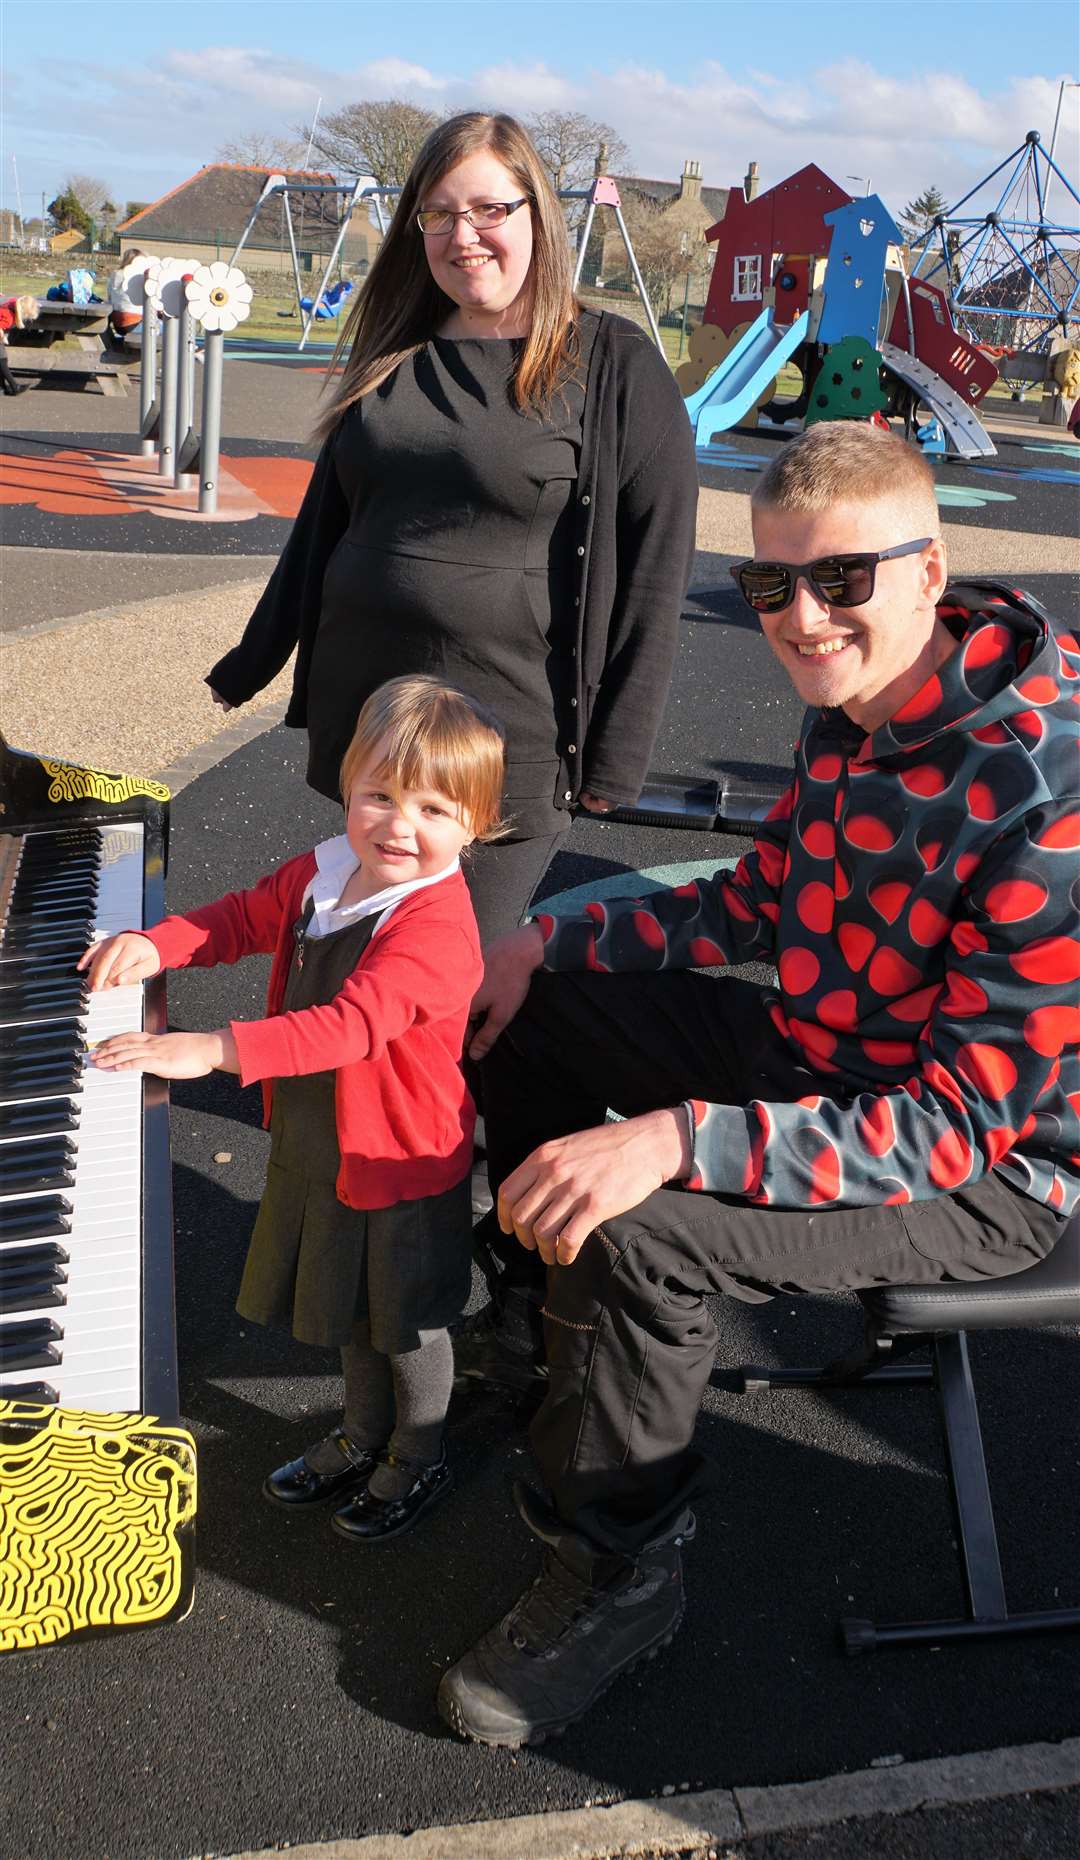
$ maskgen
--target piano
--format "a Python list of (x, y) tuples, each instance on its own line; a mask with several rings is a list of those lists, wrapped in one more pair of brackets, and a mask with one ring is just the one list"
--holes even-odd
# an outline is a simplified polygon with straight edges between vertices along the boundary
[(101, 772), (13, 750), (0, 735), (0, 1652), (34, 1649), (79, 1637), (181, 1619), (193, 1605), (196, 1448), (179, 1422), (167, 1085), (145, 1075), (96, 1072), (87, 1051), (110, 1032), (166, 1028), (165, 977), (92, 995), (74, 965), (89, 944), (109, 932), (151, 924), (163, 917), (169, 793), (161, 784)]

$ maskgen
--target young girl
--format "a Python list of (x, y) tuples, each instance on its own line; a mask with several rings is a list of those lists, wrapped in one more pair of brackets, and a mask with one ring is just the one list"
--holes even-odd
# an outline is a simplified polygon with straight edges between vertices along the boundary
[(347, 831), (264, 876), (253, 888), (164, 921), (143, 935), (127, 931), (95, 945), (80, 959), (95, 989), (141, 980), (162, 968), (229, 963), (256, 952), (273, 952), (267, 1018), (200, 1033), (118, 1034), (95, 1048), (95, 1065), (189, 1079), (219, 1068), (262, 1083), (272, 1143), (266, 1183), (236, 1308), (254, 1322), (288, 1324), (302, 1342), (341, 1346), (346, 1409), (340, 1428), (265, 1480), (267, 1497), (295, 1508), (348, 1497), (331, 1522), (355, 1543), (399, 1536), (448, 1493), (452, 1480), (442, 1439), (454, 1368), (447, 1324), (462, 1311), (470, 1285), (470, 1169), (475, 1111), (460, 1068), (469, 1004), (483, 973), (478, 934), (458, 856), (473, 842), (497, 836), (505, 767), (503, 728), (479, 703), (429, 677), (415, 676), (381, 685), (364, 705), (341, 769)]

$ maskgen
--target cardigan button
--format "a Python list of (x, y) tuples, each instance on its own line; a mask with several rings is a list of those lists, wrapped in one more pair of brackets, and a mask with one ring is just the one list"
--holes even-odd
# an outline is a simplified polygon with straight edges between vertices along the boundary
[(589, 494), (584, 494), (581, 499), (581, 503), (586, 506), (590, 505), (591, 499)]
[(578, 704), (578, 700), (575, 696), (570, 699), (570, 704), (571, 708), (577, 708)]
[(579, 557), (583, 557), (585, 553), (585, 549), (583, 545), (579, 545), (576, 552)]
[(564, 793), (564, 800), (571, 801), (572, 797), (572, 791), (567, 789)]
[(571, 756), (577, 754), (577, 746), (572, 743), (567, 746), (567, 754)]

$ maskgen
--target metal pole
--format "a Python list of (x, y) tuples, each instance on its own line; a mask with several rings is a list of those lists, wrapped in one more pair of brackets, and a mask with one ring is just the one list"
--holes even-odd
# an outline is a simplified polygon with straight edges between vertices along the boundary
[(579, 283), (595, 213), (595, 201), (590, 201), (586, 218), (581, 232), (572, 284), (572, 289), (576, 291)]
[(156, 453), (155, 434), (157, 430), (158, 408), (156, 397), (157, 349), (158, 321), (155, 306), (143, 296), (142, 347), (140, 373), (140, 424), (141, 456), (148, 457)]
[(166, 317), (163, 324), (162, 339), (161, 398), (159, 458), (159, 475), (172, 478), (175, 467), (174, 453), (178, 386), (178, 327), (175, 318)]
[[(178, 381), (174, 467), (174, 489), (185, 490), (194, 488), (188, 467), (194, 448), (193, 420), (194, 416), (194, 379), (195, 359), (194, 326), (189, 305), (185, 296), (178, 321)], [(185, 286), (189, 279), (190, 275), (184, 279)]]
[(1046, 203), (1054, 174), (1058, 172), (1053, 161), (1065, 88), (1080, 88), (1075, 81), (1062, 80), (1059, 85), (1059, 92), (1048, 156), (1050, 168), (1043, 196), (1042, 206), (1043, 216), (1046, 217)]
[(620, 206), (614, 206), (613, 210), (624, 242), (634, 278), (640, 294), (654, 341), (661, 354), (664, 355), (663, 343), (640, 271)]
[(690, 271), (688, 267), (686, 275), (678, 355), (677, 359), (681, 361), (686, 340), (687, 334), (688, 305), (690, 284)]
[(204, 368), (202, 410), (201, 459), (198, 510), (200, 514), (213, 514), (217, 508), (221, 425), (221, 410), (223, 371), (223, 332), (206, 330), (204, 334)]

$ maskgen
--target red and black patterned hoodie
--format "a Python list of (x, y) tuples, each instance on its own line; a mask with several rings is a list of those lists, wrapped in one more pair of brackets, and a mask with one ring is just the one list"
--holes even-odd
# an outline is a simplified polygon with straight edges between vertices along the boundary
[(688, 1185), (784, 1208), (908, 1202), (955, 1190), (993, 1169), (1014, 1187), (1065, 1214), (1080, 1203), (1080, 646), (1027, 594), (983, 580), (948, 589), (938, 613), (960, 642), (955, 653), (887, 723), (867, 737), (840, 711), (808, 711), (792, 783), (736, 868), (645, 898), (591, 903), (573, 917), (538, 916), (550, 970), (655, 971), (762, 960), (776, 963), (779, 985), (766, 993), (770, 1013), (796, 1064), (814, 1074), (813, 1088), (795, 1102), (695, 1103), (695, 1169)]

